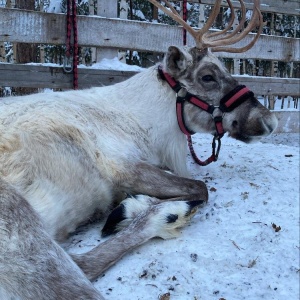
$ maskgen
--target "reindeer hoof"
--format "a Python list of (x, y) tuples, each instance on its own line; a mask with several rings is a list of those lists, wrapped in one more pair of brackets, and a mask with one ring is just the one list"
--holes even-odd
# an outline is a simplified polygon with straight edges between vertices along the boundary
[(122, 201), (120, 205), (119, 205), (110, 213), (102, 230), (102, 238), (118, 232), (123, 228), (128, 226), (137, 215), (146, 210), (153, 204), (159, 203), (159, 200), (156, 198), (143, 195), (136, 195), (138, 196), (128, 198)]
[(148, 219), (149, 225), (146, 226), (149, 230), (153, 231), (153, 236), (160, 237), (166, 239), (177, 237), (180, 233), (180, 229), (186, 225), (196, 213), (199, 207), (203, 205), (207, 201), (174, 201), (170, 202), (165, 202), (155, 205), (149, 209)]
[[(195, 214), (200, 206), (201, 206), (207, 202), (205, 200), (191, 201), (172, 201), (162, 202), (157, 198), (141, 195), (139, 195), (135, 198), (131, 197), (126, 199), (110, 213), (102, 230), (102, 236), (105, 237), (117, 232), (133, 223), (132, 226), (138, 222), (148, 222), (147, 229), (157, 231), (152, 233), (153, 237), (156, 236), (161, 237), (165, 239), (175, 237), (179, 234), (178, 229), (183, 227)], [(161, 229), (157, 229), (158, 225)]]
[(102, 230), (102, 237), (106, 237), (117, 232), (117, 224), (121, 222), (125, 219), (125, 206), (122, 204), (120, 204), (114, 209), (113, 210), (109, 215)]
[(180, 229), (186, 225), (195, 214), (199, 206), (207, 202), (205, 201), (167, 201), (152, 205), (147, 209), (139, 214), (132, 222), (129, 226), (129, 229), (134, 232), (142, 232), (143, 235), (149, 238), (158, 237), (165, 239), (168, 239), (176, 237), (180, 234)]
[(206, 200), (198, 200), (194, 201), (189, 201), (185, 203), (187, 203), (189, 207), (189, 212), (188, 210), (186, 217), (190, 216), (192, 217), (196, 213), (199, 208), (199, 207), (203, 207), (207, 202)]

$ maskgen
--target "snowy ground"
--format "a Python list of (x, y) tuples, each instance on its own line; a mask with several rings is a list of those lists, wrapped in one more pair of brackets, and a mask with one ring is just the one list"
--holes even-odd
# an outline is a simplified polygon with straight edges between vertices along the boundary
[[(222, 142), (222, 147), (219, 161), (206, 167), (200, 167), (187, 158), (193, 177), (205, 181), (210, 191), (210, 203), (198, 212), (189, 225), (183, 229), (180, 237), (172, 240), (155, 239), (129, 253), (95, 282), (95, 286), (109, 300), (225, 300), (257, 300), (261, 299), (272, 300), (299, 300), (299, 294), (299, 177), (299, 134), (292, 133), (274, 134), (257, 144), (246, 145), (225, 137)], [(84, 228), (69, 239), (66, 248), (74, 254), (88, 251), (104, 241), (99, 234), (104, 223), (98, 223)], [(211, 150), (211, 136), (195, 135), (194, 140), (196, 152), (207, 158)], [(132, 70), (132, 66), (125, 65), (116, 58), (112, 60), (104, 60), (93, 67), (103, 69)], [(274, 110), (280, 110), (282, 101), (278, 99)], [(297, 110), (288, 108), (288, 101), (284, 101), (284, 110)]]
[[(160, 299), (183, 300), (224, 300), (257, 299), (295, 300), (299, 299), (299, 148), (299, 134), (276, 134), (257, 144), (246, 145), (224, 137), (219, 161), (206, 167), (198, 167), (188, 156), (188, 163), (193, 177), (205, 181), (210, 191), (210, 203), (199, 211), (188, 226), (183, 229), (180, 237), (172, 240), (155, 239), (129, 253), (95, 282), (95, 286), (107, 299), (116, 300)], [(68, 250), (74, 253), (85, 252), (103, 241), (99, 231), (104, 224), (100, 223), (84, 228), (69, 239)], [(211, 154), (211, 136), (195, 135), (194, 140), (196, 152), (205, 158)]]

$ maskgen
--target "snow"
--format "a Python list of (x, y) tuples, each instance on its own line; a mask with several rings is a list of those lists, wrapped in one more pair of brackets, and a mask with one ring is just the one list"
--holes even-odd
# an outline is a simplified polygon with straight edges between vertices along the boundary
[(146, 18), (142, 11), (140, 10), (133, 10), (133, 13), (134, 15), (142, 20), (146, 20)]
[[(104, 58), (97, 63), (93, 64), (90, 68), (97, 69), (111, 70), (128, 71), (134, 71), (138, 72), (144, 70), (144, 68), (142, 68), (136, 65), (129, 65), (122, 62), (116, 57), (111, 59)], [(81, 65), (78, 67), (86, 68), (86, 66), (85, 65)]]
[[(85, 68), (94, 69), (124, 71), (133, 71), (138, 72), (143, 70), (145, 69), (136, 65), (129, 65), (122, 62), (117, 58), (119, 57), (115, 57), (111, 59), (104, 58), (98, 62), (89, 67), (83, 64), (78, 65), (78, 68)], [(56, 67), (60, 67), (63, 66), (58, 64), (52, 63), (34, 63), (30, 62), (32, 63), (27, 63), (27, 65), (38, 66)]]
[[(299, 133), (294, 133), (274, 134), (258, 143), (246, 145), (226, 137), (223, 138), (219, 161), (206, 167), (198, 167), (188, 155), (187, 160), (193, 178), (205, 181), (210, 191), (210, 199), (208, 204), (198, 212), (187, 227), (183, 228), (180, 237), (171, 240), (153, 239), (129, 253), (94, 282), (95, 287), (109, 300), (142, 300), (163, 299), (164, 294), (170, 293), (170, 300), (238, 300), (242, 299), (253, 300), (261, 299), (272, 300), (295, 300), (299, 298)], [(70, 253), (79, 253), (86, 252), (105, 240), (100, 233), (103, 221), (80, 229), (64, 246)], [(193, 137), (196, 153), (200, 153), (203, 158), (208, 158), (211, 150), (211, 136), (198, 134)], [(93, 68), (132, 71), (139, 71), (143, 68), (126, 65), (115, 58), (111, 60), (105, 58)], [(275, 109), (280, 110), (281, 101), (277, 100)], [(286, 108), (286, 100), (284, 110), (295, 110)]]
[(48, 6), (46, 11), (50, 13), (60, 13), (62, 12), (61, 7), (61, 0), (51, 0), (49, 4), (49, 6)]
[[(263, 299), (272, 300), (295, 300), (299, 298), (299, 134), (275, 134), (255, 144), (243, 144), (227, 137), (223, 138), (219, 161), (205, 167), (198, 167), (188, 155), (187, 160), (193, 178), (205, 181), (210, 192), (210, 199), (208, 204), (199, 210), (188, 226), (182, 229), (179, 237), (171, 240), (153, 239), (129, 253), (94, 282), (95, 287), (108, 299), (136, 300), (140, 299), (203, 300), (227, 299), (236, 300), (244, 299), (251, 300)], [(66, 247), (69, 252), (76, 253), (86, 252), (105, 240), (99, 235), (103, 223), (96, 223), (83, 228), (69, 239)], [(198, 134), (193, 137), (196, 153), (205, 158), (211, 154), (211, 136)], [(170, 299), (166, 296), (170, 292)]]
[[(222, 141), (222, 147), (219, 161), (206, 167), (198, 167), (188, 155), (187, 161), (194, 179), (205, 180), (210, 191), (210, 203), (199, 211), (188, 226), (183, 229), (180, 237), (172, 240), (155, 239), (129, 253), (93, 284), (108, 300), (157, 299), (170, 292), (170, 299), (179, 300), (241, 299), (254, 300), (259, 299), (294, 300), (299, 299), (299, 145), (299, 134), (274, 134), (257, 144), (246, 145), (226, 137)], [(105, 240), (101, 238), (100, 231), (104, 223), (97, 223), (91, 226), (83, 228), (69, 239), (67, 250), (73, 253), (86, 252)], [(143, 70), (135, 66), (129, 66), (115, 59), (104, 59), (92, 67), (102, 69), (137, 71)], [(196, 152), (208, 158), (211, 147), (211, 137), (206, 135), (195, 135), (194, 142)]]

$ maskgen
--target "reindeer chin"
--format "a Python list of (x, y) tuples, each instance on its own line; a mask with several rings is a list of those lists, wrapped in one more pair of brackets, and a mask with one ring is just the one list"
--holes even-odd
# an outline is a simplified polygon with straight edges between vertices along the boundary
[(251, 144), (259, 142), (263, 136), (250, 136), (238, 133), (232, 133), (234, 134), (228, 133), (228, 136), (237, 140), (243, 142), (247, 144)]

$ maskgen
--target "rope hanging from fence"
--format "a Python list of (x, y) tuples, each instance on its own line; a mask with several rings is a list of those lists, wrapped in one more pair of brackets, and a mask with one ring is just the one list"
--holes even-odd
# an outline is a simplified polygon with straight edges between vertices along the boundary
[[(78, 89), (78, 38), (77, 23), (77, 19), (76, 0), (67, 0), (67, 26), (66, 49), (66, 58), (64, 64), (64, 71), (69, 73), (73, 71), (73, 87), (75, 90)], [(73, 47), (71, 41), (71, 40), (72, 30), (73, 28)], [(72, 63), (71, 61), (72, 58)]]

